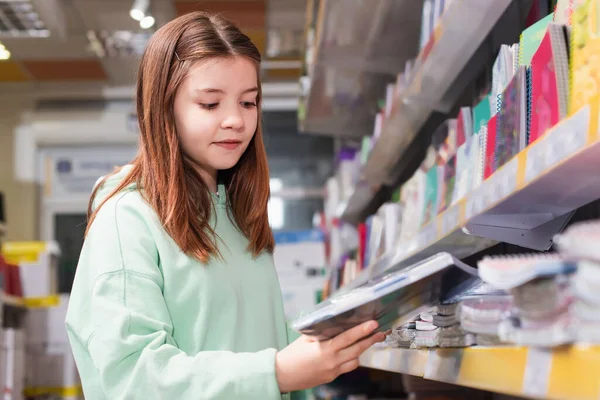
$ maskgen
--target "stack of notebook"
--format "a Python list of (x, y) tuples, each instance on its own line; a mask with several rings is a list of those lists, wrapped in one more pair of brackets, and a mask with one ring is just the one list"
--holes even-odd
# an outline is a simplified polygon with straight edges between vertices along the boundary
[(497, 345), (503, 343), (499, 336), (500, 326), (502, 322), (510, 318), (510, 312), (512, 308), (512, 298), (510, 295), (500, 294), (501, 295), (479, 296), (463, 300), (460, 306), (460, 324), (462, 329), (468, 332), (475, 334), (475, 342), (479, 345)]
[(581, 342), (600, 342), (600, 245), (600, 221), (578, 223), (571, 227), (563, 234), (554, 239), (561, 251), (567, 258), (578, 261), (578, 269), (571, 282), (571, 289), (574, 299), (571, 310), (576, 326), (576, 339)]
[[(452, 347), (467, 347), (476, 343), (475, 332), (468, 332), (461, 324), (461, 312), (463, 303), (478, 299), (494, 298), (504, 293), (494, 289), (477, 278), (473, 277), (454, 287), (446, 299), (427, 311), (421, 313), (410, 321), (395, 328), (387, 340), (388, 345), (395, 347), (415, 348)], [(483, 324), (489, 325), (489, 319), (476, 320)]]
[(570, 289), (570, 278), (576, 270), (576, 264), (558, 255), (533, 255), (525, 255), (485, 257), (479, 264), (479, 272), (482, 279), (496, 288), (508, 290), (512, 296), (512, 307), (510, 315), (501, 322), (498, 329), (498, 335), (502, 341), (524, 345), (539, 346), (555, 346), (571, 342), (574, 337), (573, 327), (570, 310), (573, 299)]

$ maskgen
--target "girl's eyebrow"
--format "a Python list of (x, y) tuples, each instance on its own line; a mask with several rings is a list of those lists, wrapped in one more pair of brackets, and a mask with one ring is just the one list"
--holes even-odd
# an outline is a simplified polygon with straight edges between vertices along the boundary
[[(221, 89), (215, 88), (207, 88), (203, 89), (196, 89), (195, 92), (212, 93), (223, 93), (225, 92)], [(258, 92), (258, 87), (253, 87), (243, 91), (242, 94), (244, 94), (254, 92)]]

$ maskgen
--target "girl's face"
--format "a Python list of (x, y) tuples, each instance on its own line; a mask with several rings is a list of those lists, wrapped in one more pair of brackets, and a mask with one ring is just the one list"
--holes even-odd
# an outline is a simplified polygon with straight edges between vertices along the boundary
[(235, 166), (248, 146), (257, 128), (258, 114), (257, 106), (258, 82), (256, 68), (252, 61), (242, 57), (232, 57), (228, 58), (216, 58), (194, 65), (175, 96), (174, 111), (176, 127), (183, 151), (198, 165), (201, 176), (205, 179), (215, 179), (217, 171), (229, 169)]

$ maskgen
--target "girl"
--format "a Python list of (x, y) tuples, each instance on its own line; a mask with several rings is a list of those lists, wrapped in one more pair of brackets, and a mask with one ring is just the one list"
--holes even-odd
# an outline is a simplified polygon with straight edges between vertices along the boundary
[(177, 18), (155, 32), (141, 60), (137, 85), (137, 109), (141, 134), (139, 154), (133, 162), (97, 183), (90, 204), (88, 229), (73, 288), (66, 321), (69, 336), (87, 400), (114, 399), (280, 399), (284, 393), (314, 387), (358, 367), (358, 356), (374, 343), (385, 339), (382, 333), (372, 334), (377, 325), (372, 321), (348, 331), (331, 340), (320, 343), (304, 335), (291, 343), (284, 318), (281, 294), (272, 258), (274, 243), (266, 212), (269, 193), (268, 169), (259, 120), (261, 89), (259, 74), (260, 53), (247, 37), (225, 19), (198, 12)]

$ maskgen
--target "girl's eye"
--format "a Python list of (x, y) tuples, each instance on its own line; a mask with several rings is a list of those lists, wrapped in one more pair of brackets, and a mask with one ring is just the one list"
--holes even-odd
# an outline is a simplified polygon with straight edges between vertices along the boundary
[(243, 102), (241, 103), (243, 107), (248, 108), (252, 108), (257, 106), (258, 105), (254, 102)]
[(207, 110), (212, 110), (216, 109), (219, 104), (220, 103), (216, 103), (202, 104), (201, 102), (200, 107)]

